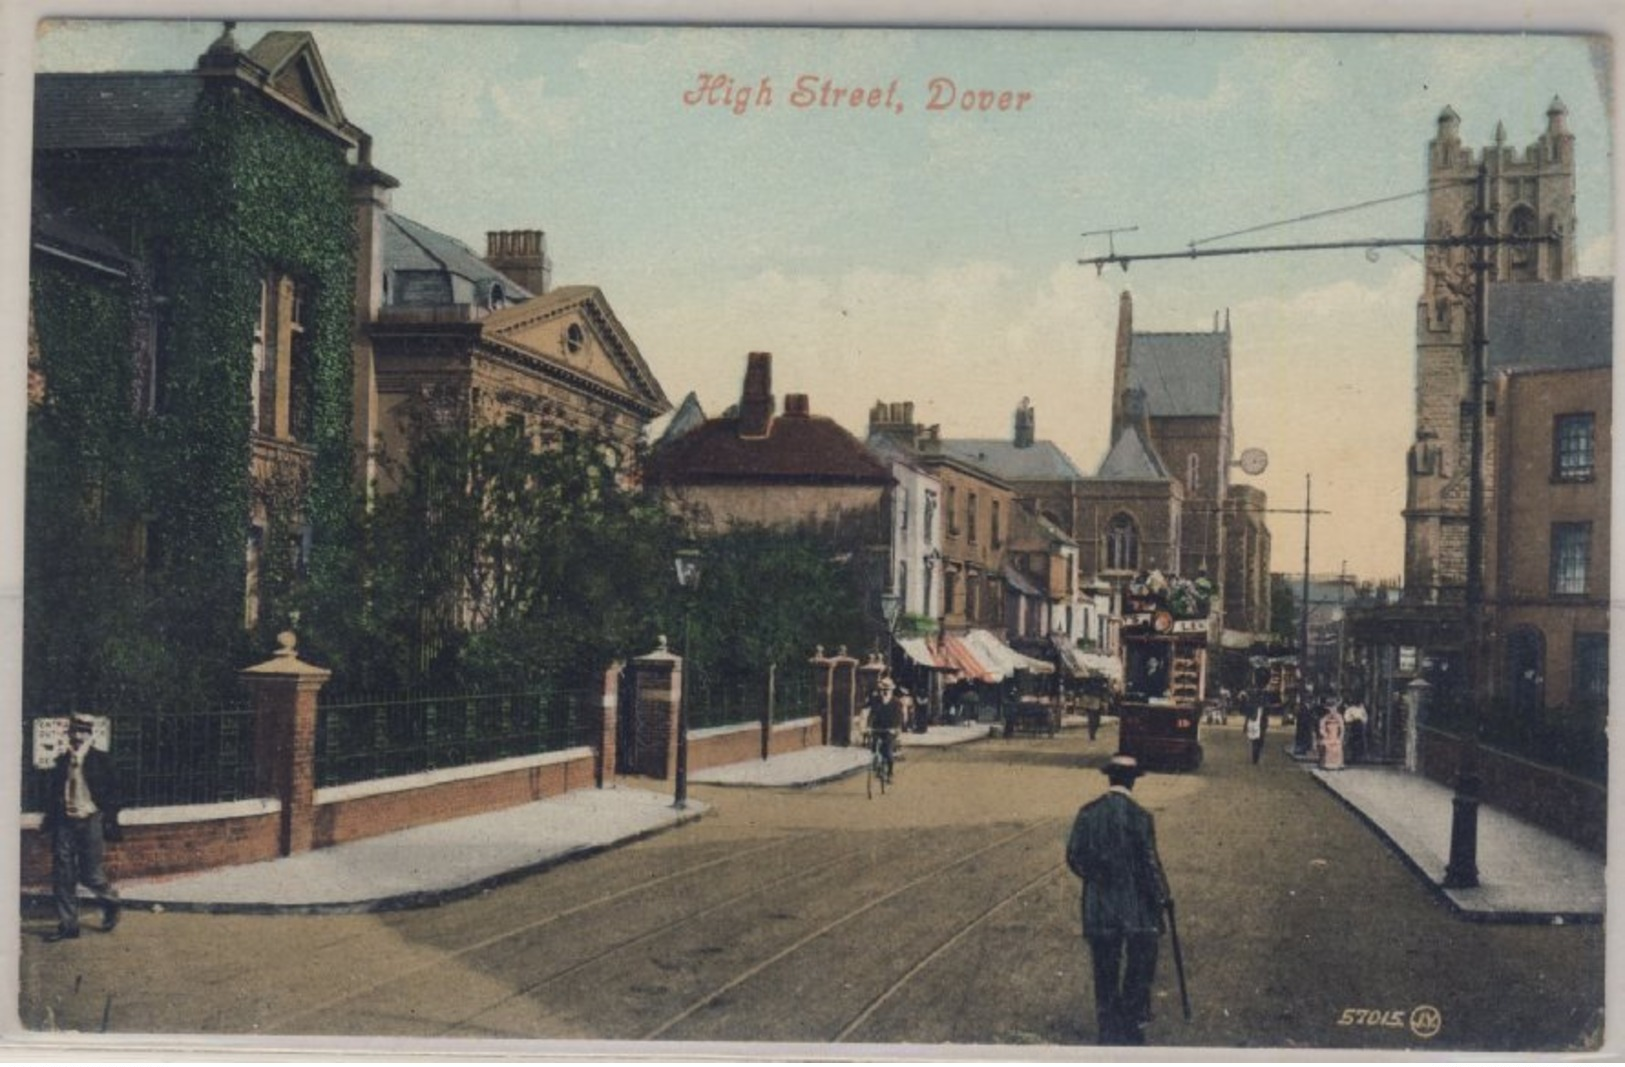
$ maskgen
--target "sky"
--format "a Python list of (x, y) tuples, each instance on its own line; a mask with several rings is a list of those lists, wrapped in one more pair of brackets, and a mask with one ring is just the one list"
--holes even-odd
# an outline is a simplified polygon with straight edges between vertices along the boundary
[[(1541, 134), (1552, 97), (1562, 97), (1576, 141), (1579, 264), (1584, 275), (1613, 274), (1611, 56), (1583, 36), (1244, 32), (323, 23), (241, 22), (235, 36), (245, 48), (268, 29), (312, 29), (347, 117), (373, 135), (375, 164), (399, 179), (394, 209), (483, 251), (486, 230), (545, 229), (558, 283), (599, 286), (675, 405), (692, 389), (711, 415), (737, 400), (749, 351), (772, 351), (775, 392), (807, 392), (813, 409), (862, 436), (874, 401), (914, 401), (917, 417), (951, 437), (1008, 437), (1019, 401), (1032, 399), (1038, 430), (1091, 474), (1106, 453), (1118, 294), (1130, 290), (1138, 331), (1209, 330), (1227, 314), (1233, 335), (1235, 446), (1269, 453), (1263, 476), (1232, 475), (1267, 491), (1271, 508), (1301, 509), (1312, 478), (1311, 570), (1392, 579), (1402, 572), (1405, 453), (1414, 427), (1414, 313), (1421, 286), (1420, 249), (1359, 250), (1137, 263), (1127, 272), (1078, 264), (1110, 247), (1096, 229), (1138, 227), (1110, 239), (1118, 253), (1177, 252), (1194, 240), (1379, 199), (1400, 200), (1248, 235), (1246, 244), (1415, 237), (1423, 226), (1426, 147), (1443, 106), (1456, 108), (1465, 144), (1489, 144), (1498, 120), (1519, 149)], [(182, 22), (74, 21), (41, 25), (32, 57), (41, 71), (190, 68), (221, 27), (202, 19)], [(1303, 568), (1303, 516), (1271, 514), (1274, 571)], [(797, 86), (865, 91), (859, 106), (794, 106)], [(753, 90), (747, 106), (694, 100), (693, 91), (721, 76)], [(954, 105), (933, 110), (933, 79), (952, 81)], [(986, 90), (994, 109), (963, 111), (960, 93)]]

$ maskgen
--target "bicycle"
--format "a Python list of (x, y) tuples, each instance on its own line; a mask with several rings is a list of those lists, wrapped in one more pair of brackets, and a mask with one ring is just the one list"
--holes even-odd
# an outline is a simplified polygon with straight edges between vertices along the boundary
[(867, 796), (872, 799), (876, 782), (879, 782), (881, 794), (884, 794), (894, 775), (894, 755), (892, 750), (895, 743), (894, 732), (885, 730), (875, 731), (871, 730), (864, 733), (865, 746), (871, 751), (871, 758), (868, 765), (866, 784)]

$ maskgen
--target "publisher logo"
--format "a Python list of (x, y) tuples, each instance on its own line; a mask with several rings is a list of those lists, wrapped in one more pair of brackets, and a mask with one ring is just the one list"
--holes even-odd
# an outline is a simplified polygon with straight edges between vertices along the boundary
[(1409, 1017), (1409, 1027), (1413, 1034), (1422, 1039), (1430, 1039), (1438, 1034), (1442, 1028), (1442, 1016), (1438, 1009), (1430, 1005), (1420, 1005), (1413, 1009)]

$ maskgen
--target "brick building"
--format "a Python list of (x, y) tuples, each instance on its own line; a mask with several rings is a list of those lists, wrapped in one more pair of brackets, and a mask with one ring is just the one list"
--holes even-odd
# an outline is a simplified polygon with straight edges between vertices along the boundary
[(662, 487), (701, 533), (723, 532), (733, 526), (810, 527), (841, 537), (854, 536), (868, 543), (885, 543), (893, 478), (886, 465), (869, 453), (860, 441), (828, 417), (813, 414), (806, 394), (788, 394), (780, 414), (772, 388), (772, 354), (760, 352), (749, 354), (739, 405), (723, 417), (709, 418), (679, 434), (665, 436), (650, 457), (644, 474), (649, 484)]

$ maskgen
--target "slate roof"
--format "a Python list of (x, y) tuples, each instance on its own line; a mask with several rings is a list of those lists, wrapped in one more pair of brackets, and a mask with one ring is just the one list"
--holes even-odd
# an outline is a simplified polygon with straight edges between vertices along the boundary
[(696, 393), (691, 390), (680, 404), (656, 444), (656, 448), (662, 447), (704, 424), (706, 417)]
[(1007, 481), (1051, 481), (1080, 479), (1086, 476), (1059, 447), (1048, 441), (1035, 441), (1030, 447), (1017, 447), (1012, 441), (991, 439), (946, 439), (942, 443), (944, 453), (982, 468)]
[(1115, 480), (1162, 480), (1171, 477), (1155, 452), (1144, 439), (1136, 427), (1131, 426), (1124, 429), (1112, 446), (1096, 474), (1096, 479)]
[(33, 191), (31, 203), (32, 242), (38, 247), (61, 252), (121, 271), (130, 266), (130, 258), (114, 240), (78, 218), (72, 208), (63, 208), (55, 202), (48, 192), (36, 186)]
[(1148, 415), (1154, 417), (1206, 416), (1215, 418), (1223, 414), (1225, 363), (1231, 337), (1227, 332), (1197, 333), (1133, 333), (1128, 370), (1128, 388), (1138, 387), (1145, 391)]
[(34, 150), (40, 152), (103, 149), (172, 149), (186, 146), (203, 80), (191, 72), (40, 73), (35, 79)]
[(740, 439), (738, 417), (714, 418), (654, 451), (647, 468), (649, 481), (671, 484), (722, 482), (791, 482), (829, 484), (889, 485), (894, 481), (886, 466), (873, 456), (855, 436), (826, 416), (780, 416), (773, 418), (767, 438)]
[(525, 300), (533, 294), (488, 264), (463, 243), (394, 212), (386, 214), (384, 232), (384, 263), (387, 270), (395, 271), (444, 272), (462, 277), (472, 282), (481, 303), (488, 298), (493, 285), (500, 284), (510, 303)]
[(1553, 282), (1508, 283), (1492, 285), (1489, 293), (1488, 360), (1491, 369), (1566, 369), (1610, 366), (1612, 361), (1613, 278), (1590, 278)]

